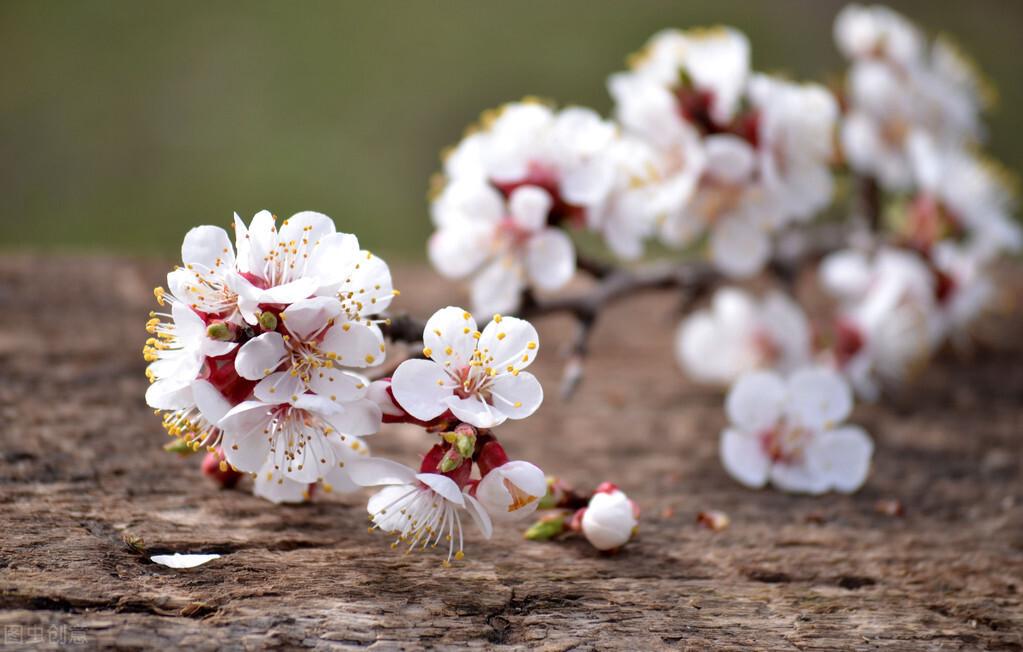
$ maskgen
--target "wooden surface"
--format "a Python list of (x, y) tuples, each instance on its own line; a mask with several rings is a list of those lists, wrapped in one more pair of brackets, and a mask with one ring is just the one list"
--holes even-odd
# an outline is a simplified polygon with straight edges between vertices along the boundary
[[(614, 479), (644, 507), (640, 537), (617, 556), (602, 556), (578, 541), (559, 545), (524, 542), (517, 531), (503, 529), (490, 544), (471, 536), (465, 561), (445, 570), (435, 554), (404, 556), (389, 549), (383, 535), (366, 533), (365, 496), (329, 496), (311, 505), (278, 508), (241, 491), (218, 490), (200, 475), (197, 458), (183, 459), (160, 451), (167, 438), (144, 401), (143, 324), (166, 266), (150, 262), (8, 256), (0, 262), (0, 627), (0, 648), (51, 647), (76, 641), (84, 647), (224, 649), (295, 648), (406, 649), (505, 646), (522, 649), (670, 649), (873, 650), (1023, 649), (1023, 355), (1022, 318), (994, 317), (985, 325), (985, 345), (968, 360), (949, 355), (925, 372), (916, 386), (881, 406), (859, 406), (853, 419), (871, 431), (877, 443), (874, 472), (857, 496), (800, 497), (744, 490), (727, 477), (716, 460), (717, 438), (724, 421), (719, 394), (685, 385), (672, 357), (673, 307), (665, 297), (649, 296), (618, 306), (598, 328), (585, 383), (571, 404), (558, 401), (559, 347), (572, 333), (565, 319), (543, 319), (538, 373), (550, 397), (534, 418), (498, 430), (507, 449), (581, 485)], [(399, 307), (421, 315), (450, 301), (456, 290), (421, 268), (398, 268)], [(224, 557), (196, 570), (174, 570), (151, 564), (121, 543), (125, 532), (143, 537), (150, 551), (219, 552)], [(376, 450), (410, 463), (427, 447), (415, 429), (390, 429), (370, 440)], [(697, 511), (721, 509), (731, 516), (730, 528), (716, 534), (694, 524)], [(900, 500), (906, 515), (893, 517), (875, 509), (879, 500)]]

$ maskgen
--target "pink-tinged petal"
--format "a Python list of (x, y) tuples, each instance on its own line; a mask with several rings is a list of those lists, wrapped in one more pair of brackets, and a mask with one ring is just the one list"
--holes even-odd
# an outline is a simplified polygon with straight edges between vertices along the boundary
[(451, 383), (453, 382), (438, 363), (428, 360), (412, 359), (404, 362), (398, 367), (392, 377), (391, 388), (395, 399), (401, 408), (417, 419), (428, 421), (442, 414), (447, 408), (444, 400), (452, 395)]
[(756, 433), (775, 426), (782, 415), (787, 397), (787, 389), (785, 384), (776, 373), (765, 371), (755, 371), (744, 374), (731, 389), (726, 398), (726, 412), (731, 422), (741, 430), (751, 433)]
[(728, 473), (737, 481), (745, 486), (752, 488), (762, 488), (767, 482), (771, 465), (770, 460), (764, 452), (758, 439), (754, 436), (732, 429), (726, 429), (721, 435), (719, 452), (722, 463)]
[(326, 297), (315, 297), (295, 302), (282, 312), (281, 316), (288, 331), (302, 341), (306, 341), (317, 335), (328, 327), (330, 321), (338, 317), (342, 310), (341, 303), (336, 298)]
[(479, 339), (478, 348), (482, 353), (485, 366), (496, 368), (499, 374), (510, 372), (509, 367), (518, 370), (525, 369), (534, 361), (539, 350), (539, 336), (534, 326), (528, 321), (513, 317), (496, 317), (484, 329)]
[(853, 426), (848, 426), (826, 432), (816, 437), (806, 450), (807, 467), (826, 479), (829, 487), (843, 493), (853, 493), (861, 487), (869, 474), (874, 445), (871, 439), (863, 429)]
[(547, 484), (543, 471), (529, 462), (518, 460), (507, 463), (491, 471), (481, 479), (476, 490), (476, 497), (496, 522), (513, 522), (525, 518), (536, 511), (539, 501), (547, 493)]
[(456, 371), (469, 365), (472, 360), (476, 345), (475, 333), (477, 329), (476, 321), (470, 313), (459, 307), (449, 306), (438, 311), (428, 320), (424, 330), (424, 348), (428, 357), (451, 371)]
[(309, 386), (312, 391), (322, 397), (328, 398), (333, 401), (348, 402), (354, 401), (365, 397), (368, 390), (369, 381), (357, 374), (335, 368), (320, 367), (322, 368), (311, 370), (311, 377), (309, 381)]
[(728, 275), (735, 277), (748, 277), (761, 270), (767, 261), (770, 254), (770, 240), (764, 230), (758, 225), (746, 219), (732, 217), (724, 219), (712, 230), (710, 240), (711, 256), (716, 266)]
[(182, 247), (182, 261), (187, 269), (200, 272), (207, 270), (225, 271), (233, 267), (235, 260), (234, 249), (227, 233), (220, 227), (205, 225), (191, 229), (186, 235)]
[(318, 287), (316, 280), (308, 277), (303, 277), (284, 284), (269, 288), (260, 293), (259, 300), (262, 303), (279, 304), (290, 304), (312, 296)]
[(491, 520), (489, 515), (480, 503), (473, 497), (466, 493), (464, 496), (466, 510), (480, 531), (483, 535), (485, 539), (489, 540), (492, 536), (493, 529)]
[(155, 409), (166, 410), (175, 410), (189, 407), (193, 401), (189, 380), (161, 379), (151, 384), (147, 389), (145, 399), (148, 406)]
[(571, 279), (575, 272), (576, 262), (574, 246), (570, 238), (562, 230), (555, 228), (547, 228), (530, 239), (527, 246), (526, 267), (532, 284), (541, 289), (553, 290), (560, 289)]
[(246, 472), (255, 472), (262, 468), (270, 453), (270, 442), (264, 430), (269, 422), (271, 406), (259, 401), (246, 401), (234, 407), (218, 424), (224, 432), (222, 449), (228, 462), (240, 470)]
[(849, 416), (853, 406), (852, 392), (843, 377), (833, 370), (821, 367), (798, 370), (788, 380), (789, 398), (786, 411), (790, 419), (812, 429), (829, 428), (842, 421)]
[(546, 225), (549, 212), (553, 204), (553, 200), (547, 191), (537, 186), (527, 185), (518, 188), (512, 192), (509, 198), (509, 207), (512, 219), (521, 228), (530, 232), (537, 232)]
[(522, 372), (517, 375), (505, 374), (494, 379), (491, 389), (494, 403), (507, 418), (514, 419), (520, 419), (528, 417), (538, 409), (543, 400), (543, 391), (540, 383), (530, 372)]
[(232, 406), (212, 384), (204, 380), (196, 380), (191, 383), (192, 394), (197, 407), (204, 418), (212, 424), (218, 423), (230, 410)]
[(303, 379), (297, 375), (292, 375), (291, 371), (279, 371), (264, 378), (254, 387), (253, 394), (258, 400), (270, 403), (284, 403), (293, 402), (306, 391)]
[(772, 484), (780, 490), (793, 493), (803, 493), (817, 495), (824, 493), (829, 489), (829, 482), (827, 477), (804, 464), (785, 464), (779, 463), (772, 466), (770, 475)]
[(278, 332), (268, 332), (251, 339), (241, 347), (235, 359), (235, 370), (241, 377), (252, 380), (261, 379), (274, 372), (285, 359), (288, 353), (283, 337)]
[(418, 473), (416, 478), (444, 499), (460, 507), (464, 507), (464, 502), (463, 495), (457, 484), (452, 480), (446, 476), (440, 474), (426, 473)]
[(347, 367), (361, 368), (379, 365), (384, 361), (386, 349), (380, 331), (363, 323), (348, 321), (338, 321), (325, 333), (320, 348), (324, 355), (334, 354), (341, 365)]
[(480, 428), (489, 428), (497, 426), (504, 422), (507, 418), (502, 409), (489, 405), (476, 396), (463, 399), (453, 395), (444, 400), (446, 407), (460, 420)]
[(471, 288), (471, 300), (474, 310), (479, 314), (509, 313), (517, 311), (520, 305), (522, 292), (526, 285), (526, 273), (523, 261), (515, 256), (507, 255), (494, 260), (474, 278)]
[(416, 481), (416, 472), (411, 468), (387, 459), (371, 457), (352, 461), (349, 465), (349, 474), (353, 482), (360, 486), (367, 487), (385, 485), (413, 485)]

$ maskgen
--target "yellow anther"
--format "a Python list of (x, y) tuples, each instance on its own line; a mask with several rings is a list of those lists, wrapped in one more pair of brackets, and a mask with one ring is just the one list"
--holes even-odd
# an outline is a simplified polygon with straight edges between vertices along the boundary
[(428, 347), (424, 347), (422, 353), (423, 351), (423, 355), (427, 357), (431, 357), (432, 355), (432, 349)]
[(535, 350), (537, 347), (537, 343), (534, 341), (532, 341), (527, 344), (527, 349), (531, 350)]
[(493, 319), (494, 322), (500, 323), (502, 320), (502, 316), (499, 314), (494, 314)]
[(503, 332), (499, 332), (496, 337), (497, 337), (498, 340), (502, 340), (506, 338), (506, 334)]

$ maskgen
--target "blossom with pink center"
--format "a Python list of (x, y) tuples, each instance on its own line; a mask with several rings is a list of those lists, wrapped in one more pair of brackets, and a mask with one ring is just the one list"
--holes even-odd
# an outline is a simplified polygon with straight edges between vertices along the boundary
[(457, 419), (480, 428), (490, 428), (501, 424), (507, 419), (521, 419), (529, 416), (542, 404), (543, 392), (539, 382), (531, 373), (523, 371), (535, 360), (540, 341), (535, 329), (528, 321), (498, 315), (480, 332), (472, 315), (461, 308), (447, 307), (437, 312), (428, 320), (424, 332), (424, 355), (428, 358), (404, 361), (392, 375), (391, 390), (398, 405), (416, 419), (430, 421), (450, 411)]
[(259, 381), (254, 390), (256, 399), (266, 402), (291, 400), (308, 391), (330, 400), (345, 403), (364, 399), (369, 381), (349, 368), (363, 368), (379, 364), (383, 359), (385, 348), (379, 332), (362, 323), (348, 320), (338, 299), (331, 297), (315, 297), (297, 301), (276, 315), (277, 329), (265, 332), (244, 343), (238, 351), (234, 366), (241, 377)]
[(726, 471), (741, 484), (753, 488), (761, 488), (769, 482), (783, 491), (818, 494), (833, 490), (845, 493), (856, 491), (865, 481), (869, 471), (873, 447), (870, 437), (859, 427), (841, 424), (849, 415), (853, 405), (851, 390), (839, 373), (823, 368), (805, 368), (786, 378), (770, 371), (756, 371), (745, 374), (731, 389), (726, 399), (726, 412), (732, 425), (721, 432), (720, 455)]
[(527, 287), (554, 291), (564, 286), (575, 273), (575, 250), (571, 240), (562, 229), (549, 225), (549, 217), (554, 201), (547, 189), (534, 185), (521, 185), (513, 190), (507, 200), (494, 186), (477, 179), (452, 180), (436, 202), (444, 207), (438, 229), (429, 240), (429, 259), (440, 273), (450, 278), (472, 278), (471, 292), (473, 309), (479, 314), (516, 311), (523, 292)]
[(257, 400), (245, 401), (235, 406), (217, 424), (223, 431), (222, 448), (228, 462), (240, 471), (270, 475), (274, 479), (288, 479), (307, 484), (322, 481), (339, 481), (335, 471), (346, 467), (346, 463), (359, 456), (364, 445), (358, 437), (376, 432), (381, 422), (380, 408), (366, 398), (346, 405), (311, 394), (303, 394), (291, 400), (274, 403)]
[(491, 538), (492, 526), (488, 513), (470, 493), (465, 485), (461, 485), (448, 474), (422, 471), (418, 473), (413, 469), (389, 460), (378, 458), (367, 458), (352, 465), (350, 476), (357, 485), (368, 487), (385, 487), (370, 498), (367, 508), (373, 523), (372, 529), (380, 529), (397, 537), (392, 547), (406, 544), (408, 552), (446, 543), (448, 548), (447, 562), (463, 559), (464, 536), (461, 519), (463, 511), (468, 513), (486, 539)]
[(809, 321), (800, 307), (789, 297), (779, 292), (771, 292), (760, 300), (740, 289), (725, 286), (716, 292), (709, 307), (692, 313), (682, 322), (676, 337), (676, 352), (680, 363), (688, 375), (698, 382), (723, 387), (730, 385), (745, 372), (760, 368), (769, 368), (787, 373), (809, 362), (811, 355), (811, 334)]

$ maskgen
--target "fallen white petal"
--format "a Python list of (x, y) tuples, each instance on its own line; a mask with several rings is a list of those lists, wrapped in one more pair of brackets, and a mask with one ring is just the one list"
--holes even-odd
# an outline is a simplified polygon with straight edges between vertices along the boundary
[(191, 568), (199, 566), (222, 556), (218, 554), (185, 554), (175, 553), (172, 555), (156, 555), (151, 557), (152, 561), (158, 564), (177, 569)]

